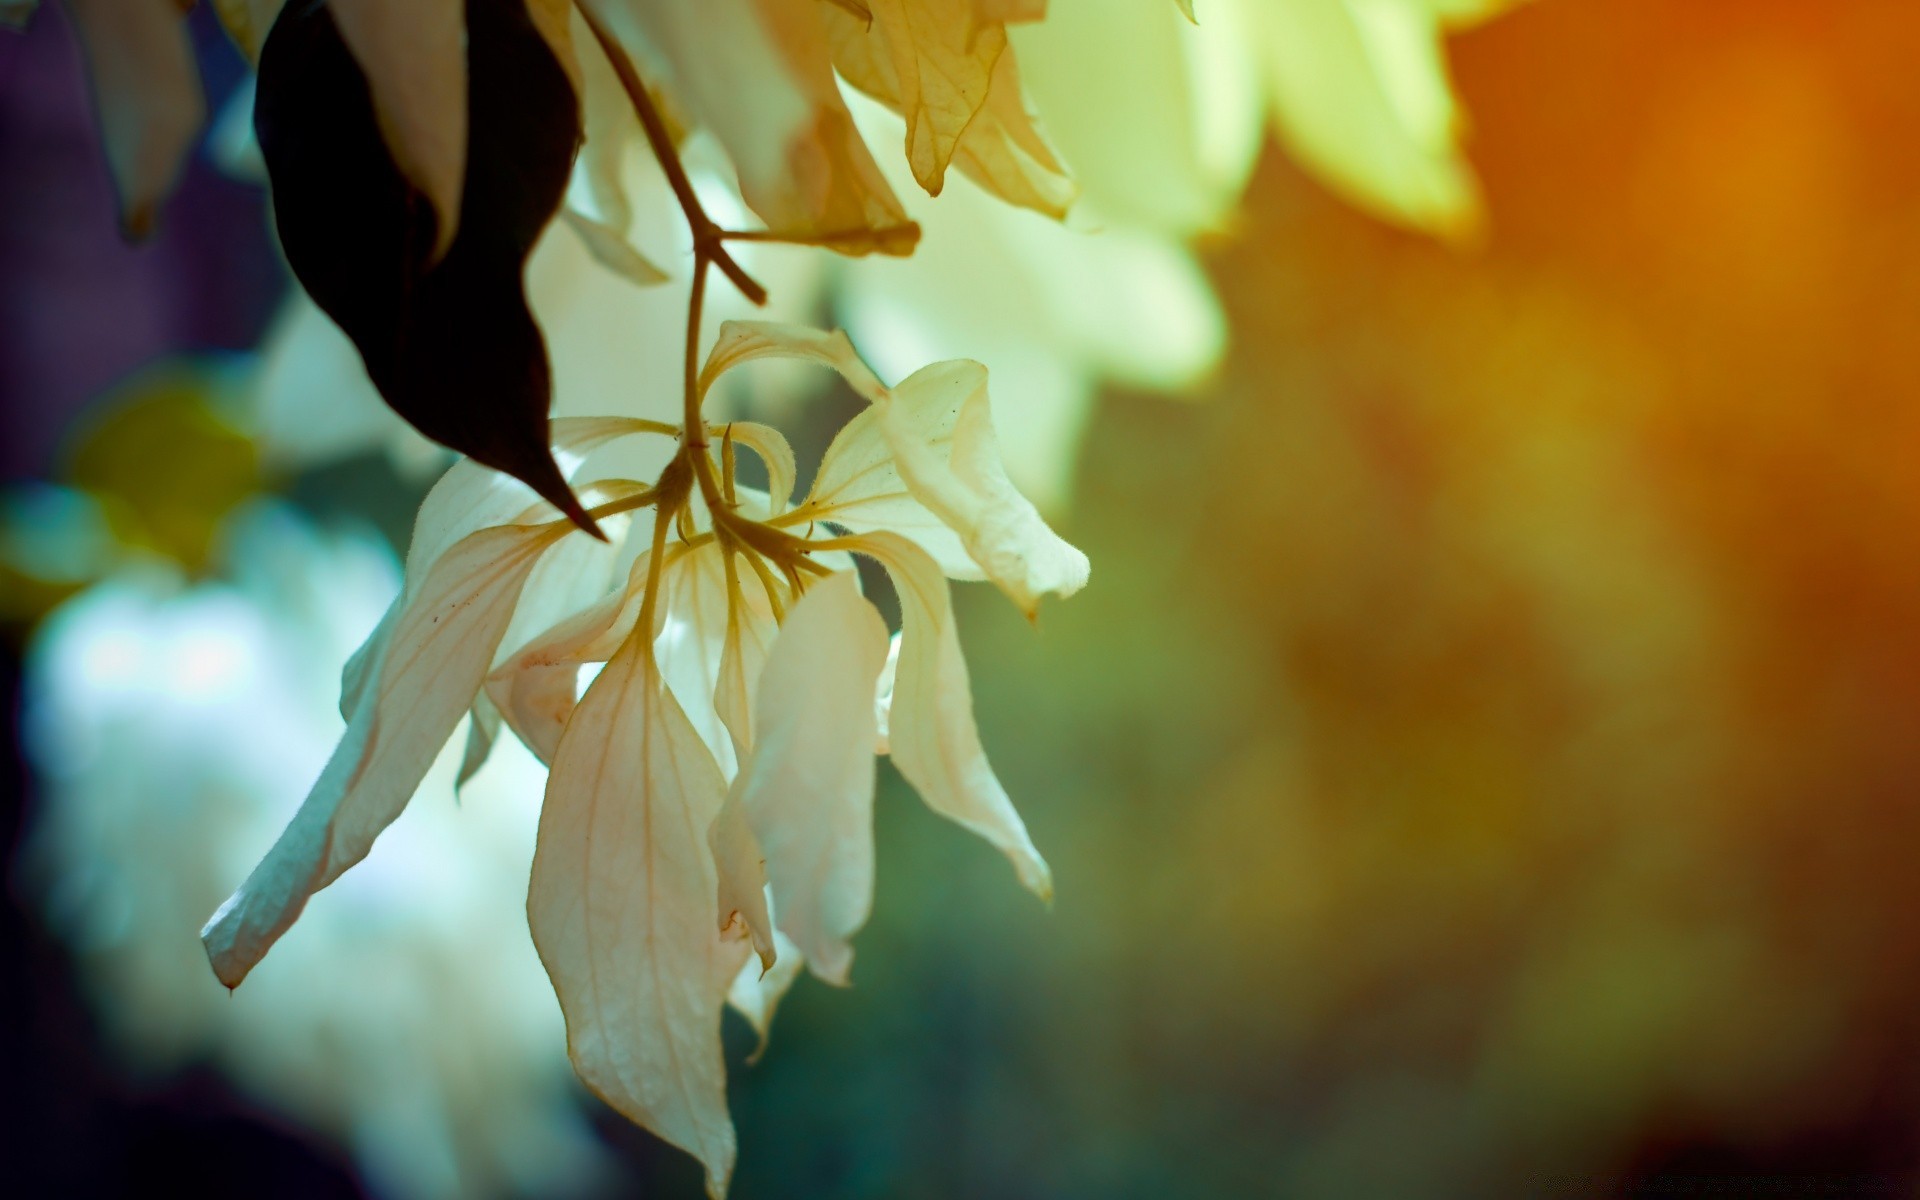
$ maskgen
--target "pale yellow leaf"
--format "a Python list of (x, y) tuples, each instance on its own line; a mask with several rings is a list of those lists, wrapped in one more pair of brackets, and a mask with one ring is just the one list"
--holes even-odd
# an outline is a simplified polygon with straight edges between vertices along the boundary
[(744, 943), (723, 939), (714, 920), (717, 874), (705, 835), (722, 803), (726, 785), (718, 766), (655, 671), (644, 636), (628, 639), (595, 680), (568, 724), (551, 769), (531, 876), (527, 910), (535, 944), (557, 992), (566, 1022), (569, 1055), (583, 1083), (623, 1115), (695, 1156), (705, 1168), (709, 1194), (724, 1196), (735, 1157), (735, 1136), (727, 1108), (719, 1012), (748, 952)]

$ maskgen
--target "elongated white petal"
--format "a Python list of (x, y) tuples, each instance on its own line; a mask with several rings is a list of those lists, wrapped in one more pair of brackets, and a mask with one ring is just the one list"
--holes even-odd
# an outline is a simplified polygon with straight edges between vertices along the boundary
[(439, 560), (397, 620), (350, 721), (347, 734), (283, 834), (239, 890), (213, 916), (201, 933), (218, 977), (230, 987), (237, 985), (299, 914), (309, 897), (367, 854), (375, 837), (400, 813), (473, 700), (528, 575), (542, 552), (563, 532), (552, 528), (510, 526), (484, 530), (463, 540)]
[(895, 684), (889, 715), (890, 755), (896, 766), (932, 809), (974, 831), (1009, 856), (1024, 885), (1046, 900), (1052, 897), (1051, 873), (987, 760), (973, 716), (969, 677), (955, 628), (947, 584), (931, 559), (911, 542), (894, 534), (876, 533), (858, 538), (860, 550), (878, 559), (889, 572), (901, 602), (903, 625)]
[(745, 755), (754, 740), (751, 700), (777, 632), (777, 624), (763, 583), (758, 577), (741, 578), (743, 568), (736, 562), (727, 565), (727, 586), (731, 597), (719, 676), (713, 697), (716, 711), (732, 737), (736, 761)]
[(476, 696), (469, 712), (469, 729), (455, 783), (456, 796), (488, 761), (501, 728), (502, 720), (499, 710), (483, 692)]
[(828, 982), (845, 985), (852, 955), (849, 939), (864, 923), (870, 910), (873, 884), (874, 701), (876, 681), (887, 656), (888, 634), (877, 610), (860, 594), (856, 577), (850, 572), (833, 575), (813, 585), (789, 614), (758, 682), (754, 750), (741, 769), (741, 805), (764, 858), (777, 926), (799, 946), (817, 975)]
[(572, 207), (561, 210), (560, 217), (581, 240), (591, 255), (603, 266), (638, 286), (651, 287), (667, 282), (672, 276), (639, 252), (622, 232), (610, 221), (593, 216)]
[(644, 638), (630, 638), (595, 680), (569, 723), (552, 765), (527, 900), (533, 939), (558, 994), (566, 1021), (570, 1057), (583, 1082), (618, 1111), (701, 1160), (711, 1195), (724, 1195), (734, 1158), (736, 1140), (727, 1109), (718, 1015), (747, 951), (743, 942), (722, 940), (713, 918), (717, 879), (705, 835), (722, 802), (725, 784), (716, 763), (653, 667)]
[[(892, 401), (879, 407), (883, 430), (901, 476), (911, 494), (957, 533), (970, 556), (1031, 618), (1042, 594), (1070, 595), (1086, 584), (1089, 568), (1086, 556), (1052, 531), (1034, 507), (1012, 484), (1001, 461), (991, 421), (985, 368), (976, 362), (959, 360), (927, 366), (894, 389)], [(950, 428), (952, 442), (942, 447), (939, 435)]]
[(735, 421), (725, 425), (723, 435), (753, 451), (765, 465), (768, 475), (768, 494), (767, 515), (774, 516), (784, 511), (790, 502), (797, 475), (795, 458), (789, 442), (780, 431), (768, 425), (745, 421)]
[(710, 543), (686, 555), (670, 568), (661, 587), (662, 624), (655, 648), (661, 673), (692, 724), (715, 757), (724, 774), (731, 776), (736, 762), (730, 733), (719, 715), (715, 700), (729, 620), (728, 593), (719, 545)]
[(794, 358), (812, 361), (839, 372), (859, 394), (871, 402), (885, 396), (886, 389), (856, 352), (844, 333), (778, 322), (734, 320), (723, 323), (699, 377), (699, 390), (703, 395), (720, 375), (745, 363), (764, 358)]
[(118, 193), (123, 228), (131, 236), (142, 236), (151, 229), (156, 207), (170, 191), (205, 118), (205, 105), (183, 9), (175, 0), (68, 0), (68, 7), (86, 52), (108, 162)]

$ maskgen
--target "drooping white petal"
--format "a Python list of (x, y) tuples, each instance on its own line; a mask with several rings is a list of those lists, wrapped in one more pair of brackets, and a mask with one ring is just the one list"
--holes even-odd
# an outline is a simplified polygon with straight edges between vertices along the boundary
[(743, 943), (721, 939), (713, 918), (717, 878), (705, 835), (722, 802), (725, 785), (718, 766), (652, 665), (647, 640), (631, 637), (595, 680), (566, 728), (553, 764), (539, 830), (528, 903), (533, 939), (558, 994), (566, 1021), (570, 1056), (583, 1082), (621, 1113), (698, 1158), (706, 1169), (709, 1194), (724, 1195), (735, 1156), (735, 1134), (727, 1111), (719, 1016), (721, 1007), (748, 951)]
[(661, 585), (662, 624), (656, 644), (656, 656), (663, 676), (691, 723), (715, 757), (725, 775), (731, 776), (736, 765), (731, 737), (716, 708), (715, 695), (720, 678), (729, 617), (728, 592), (719, 545), (710, 543), (687, 554), (669, 569)]
[(813, 361), (839, 372), (860, 396), (873, 403), (885, 395), (887, 390), (859, 356), (842, 330), (828, 331), (780, 322), (735, 320), (723, 323), (701, 372), (698, 387), (702, 396), (720, 375), (747, 362), (765, 358), (794, 358)]
[(770, 599), (760, 578), (742, 578), (742, 569), (737, 560), (726, 564), (727, 585), (732, 601), (729, 608), (719, 676), (713, 697), (716, 711), (732, 737), (736, 761), (746, 753), (754, 741), (751, 699), (778, 630)]
[(873, 884), (874, 701), (876, 681), (887, 656), (888, 633), (876, 609), (861, 595), (854, 573), (835, 573), (812, 586), (788, 615), (760, 677), (755, 714), (755, 741), (750, 758), (741, 766), (740, 802), (763, 857), (777, 926), (794, 940), (822, 980), (845, 985), (852, 954), (849, 939), (864, 923), (870, 910)]
[(464, 539), (439, 559), (398, 617), (370, 672), (341, 744), (282, 835), (248, 879), (210, 920), (201, 934), (218, 977), (230, 987), (236, 986), (298, 916), (308, 898), (366, 855), (375, 837), (399, 814), (474, 699), (527, 577), (543, 551), (566, 532), (563, 528), (508, 526), (483, 530)]
[[(1084, 554), (1058, 536), (1008, 478), (997, 447), (989, 407), (986, 369), (978, 363), (956, 360), (923, 368), (894, 389), (891, 402), (879, 406), (883, 431), (900, 474), (911, 494), (957, 533), (973, 561), (1031, 617), (1043, 593), (1070, 595), (1085, 585), (1090, 567)], [(940, 445), (940, 433), (951, 429), (951, 444)]]
[(68, 7), (86, 53), (106, 154), (119, 197), (122, 227), (130, 236), (144, 236), (151, 228), (156, 207), (170, 191), (205, 119), (205, 105), (183, 7), (173, 0), (68, 0)]
[(1046, 900), (1052, 896), (1051, 874), (985, 756), (974, 720), (969, 676), (957, 637), (947, 583), (930, 557), (905, 538), (882, 532), (856, 538), (857, 549), (878, 559), (888, 570), (900, 599), (903, 623), (896, 677), (889, 713), (890, 757), (931, 809), (974, 831), (1009, 857), (1024, 885)]
[(722, 436), (731, 438), (735, 443), (746, 446), (760, 458), (768, 473), (768, 516), (776, 516), (785, 510), (791, 499), (797, 475), (796, 461), (790, 445), (784, 435), (777, 429), (757, 422), (734, 421), (724, 427)]

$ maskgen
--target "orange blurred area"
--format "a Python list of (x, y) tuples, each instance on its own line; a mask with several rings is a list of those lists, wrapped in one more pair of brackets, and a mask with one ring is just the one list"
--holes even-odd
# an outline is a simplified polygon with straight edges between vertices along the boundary
[(1117, 1021), (1104, 1071), (1154, 1085), (1129, 1101), (1152, 1110), (1216, 1194), (1399, 1196), (1614, 1194), (1670, 1176), (1788, 1180), (1771, 1194), (1908, 1194), (1920, 1117), (1920, 871), (1920, 392), (1912, 330), (1920, 311), (1920, 7), (1907, 4), (1545, 0), (1455, 41), (1454, 60), (1492, 215), (1483, 250), (1458, 255), (1360, 219), (1274, 155), (1262, 167), (1240, 236), (1212, 248), (1236, 342), (1207, 407), (1118, 402), (1093, 433), (1075, 531), (1096, 562), (1094, 588), (1046, 615), (1044, 698), (1021, 693), (1033, 646), (1009, 621), (974, 639), (990, 745), (1029, 741), (1015, 772), (1057, 788), (1035, 810), (1036, 837), (1061, 861), (1061, 913), (1098, 983), (1050, 1017), (1085, 1052), (1088, 1022)]

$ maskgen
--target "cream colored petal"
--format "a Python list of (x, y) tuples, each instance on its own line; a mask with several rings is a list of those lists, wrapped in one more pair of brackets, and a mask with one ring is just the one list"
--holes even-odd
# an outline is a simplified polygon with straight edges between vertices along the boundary
[(804, 958), (792, 942), (776, 929), (773, 934), (776, 956), (771, 968), (763, 968), (758, 959), (750, 958), (736, 977), (729, 991), (728, 1001), (748, 1022), (758, 1036), (758, 1045), (747, 1061), (755, 1064), (764, 1053), (770, 1036), (771, 1022), (778, 1005), (804, 967)]
[(511, 526), (487, 529), (467, 537), (439, 559), (397, 619), (365, 689), (341, 743), (285, 831), (252, 874), (211, 919), (201, 934), (218, 977), (230, 987), (236, 986), (301, 912), (308, 898), (366, 855), (375, 837), (399, 814), (474, 699), (527, 577), (540, 556), (562, 533), (555, 529)]
[(123, 229), (131, 237), (141, 237), (151, 230), (158, 204), (169, 194), (206, 118), (205, 104), (184, 11), (175, 0), (68, 0), (68, 8), (85, 51), (108, 162), (116, 185)]
[[(877, 407), (868, 409), (843, 426), (824, 455), (805, 506), (820, 518), (858, 533), (884, 528), (906, 535), (934, 556), (950, 579), (983, 580), (985, 575), (966, 550), (958, 534), (911, 495), (901, 477), (883, 430), (884, 414)], [(932, 445), (939, 449), (951, 443), (951, 423), (945, 430), (927, 430)]]
[(725, 321), (699, 375), (698, 388), (702, 395), (726, 372), (745, 363), (766, 358), (786, 358), (812, 361), (839, 372), (856, 392), (871, 402), (886, 394), (885, 387), (861, 359), (842, 330), (828, 331), (784, 323), (761, 321)]
[(632, 567), (626, 589), (548, 629), (508, 655), (488, 676), (485, 689), (506, 723), (541, 762), (551, 764), (566, 724), (577, 706), (579, 669), (586, 663), (607, 661), (627, 639), (638, 619), (642, 603), (644, 582), (650, 559), (644, 554)]
[(457, 232), (467, 153), (468, 87), (463, 0), (328, 0), (341, 37), (364, 72), (382, 134), (402, 174), (427, 197), (437, 216), (435, 258), (445, 253)]
[(768, 515), (778, 515), (786, 509), (791, 499), (797, 475), (796, 461), (790, 445), (782, 433), (771, 426), (755, 422), (735, 421), (723, 426), (721, 435), (752, 450), (761, 460), (768, 474)]
[[(512, 521), (540, 502), (531, 489), (516, 479), (467, 459), (460, 459), (442, 477), (423, 500), (416, 518), (407, 556), (408, 579), (419, 579), (445, 550), (475, 530)], [(588, 452), (617, 438), (643, 432), (656, 427), (640, 420), (614, 417), (562, 417), (549, 422), (555, 458), (563, 474), (572, 478)]]
[(735, 1157), (735, 1136), (727, 1109), (719, 1011), (748, 951), (743, 942), (722, 940), (713, 917), (718, 878), (705, 836), (724, 799), (725, 784), (718, 766), (652, 667), (645, 639), (630, 637), (595, 680), (566, 728), (550, 773), (531, 876), (528, 911), (534, 942), (557, 992), (566, 1021), (569, 1055), (584, 1084), (623, 1115), (692, 1154), (704, 1165), (710, 1195), (724, 1195)]
[(750, 703), (779, 628), (763, 582), (735, 559), (727, 585), (733, 601), (728, 610), (726, 634), (714, 702), (717, 713), (731, 734), (736, 761), (747, 753), (754, 741), (754, 719)]
[(718, 874), (717, 908), (718, 926), (723, 936), (747, 937), (756, 957), (748, 966), (764, 973), (778, 962), (767, 894), (765, 857), (749, 823), (741, 797), (747, 778), (737, 775), (707, 835)]
[(562, 208), (560, 218), (578, 237), (595, 260), (617, 275), (639, 286), (650, 287), (667, 282), (672, 278), (667, 272), (646, 258), (611, 224), (591, 217), (573, 208)]
[(1079, 194), (1079, 187), (1065, 169), (1053, 147), (1039, 129), (1017, 67), (1015, 49), (1009, 45), (995, 63), (987, 101), (963, 135), (952, 160), (969, 178), (1005, 201), (1062, 220)]
[(973, 7), (936, 0), (865, 0), (872, 19), (865, 21), (841, 11), (829, 11), (826, 17), (836, 65), (849, 82), (895, 108), (907, 121), (906, 155), (916, 180), (931, 196), (941, 193), (945, 172), (962, 137), (986, 104), (996, 64), (1008, 47), (1003, 23), (978, 21)]
[[(1089, 568), (1085, 555), (1056, 535), (1011, 482), (1000, 459), (991, 420), (984, 366), (960, 360), (926, 367), (898, 385), (890, 403), (878, 407), (885, 436), (901, 476), (911, 494), (957, 533), (972, 558), (1031, 618), (1042, 594), (1071, 595), (1086, 583)], [(951, 445), (942, 446), (940, 434), (951, 428)]]
[(834, 78), (819, 3), (790, 0), (653, 0), (643, 5), (594, 0), (592, 7), (648, 75), (663, 80), (691, 117), (711, 130), (735, 162), (742, 198), (771, 228), (789, 236), (811, 237), (847, 254), (909, 254), (918, 235), (857, 133)]
[(670, 568), (661, 587), (662, 626), (656, 641), (656, 654), (662, 674), (687, 717), (718, 762), (724, 774), (732, 776), (736, 761), (731, 737), (717, 710), (715, 696), (722, 674), (722, 658), (727, 637), (729, 605), (727, 587), (720, 548), (711, 543), (686, 555)]
[(828, 982), (844, 986), (853, 954), (848, 941), (870, 914), (873, 883), (874, 695), (889, 643), (884, 621), (860, 592), (856, 575), (847, 571), (816, 582), (789, 613), (760, 678), (755, 711), (755, 740), (750, 758), (741, 766), (740, 802), (764, 859), (776, 925), (798, 945), (817, 975)]
[(1461, 118), (1448, 81), (1439, 16), (1429, 5), (1401, 0), (1294, 0), (1290, 3), (1257, 5), (1258, 47), (1267, 60), (1279, 133), (1293, 154), (1346, 198), (1378, 216), (1458, 240), (1474, 235), (1480, 222), (1479, 188), (1456, 143)]
[(1022, 821), (987, 760), (974, 719), (969, 677), (955, 629), (948, 586), (934, 562), (908, 540), (884, 532), (859, 537), (859, 550), (878, 559), (888, 570), (900, 599), (903, 624), (895, 684), (889, 712), (890, 757), (931, 809), (975, 832), (1008, 856), (1024, 885), (1044, 899), (1052, 899), (1051, 870), (1034, 847)]

